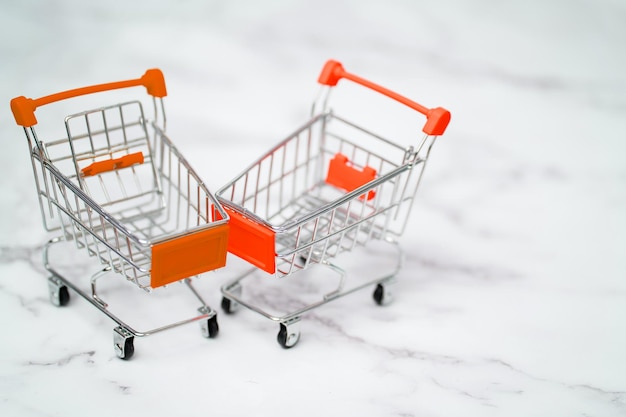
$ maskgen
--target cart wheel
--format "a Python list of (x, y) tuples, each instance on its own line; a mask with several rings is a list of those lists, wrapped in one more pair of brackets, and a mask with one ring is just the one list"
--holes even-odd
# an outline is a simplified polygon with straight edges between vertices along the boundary
[(59, 298), (59, 306), (64, 306), (68, 305), (70, 300), (70, 296), (68, 288), (65, 286), (63, 286), (59, 288), (58, 300)]
[(203, 327), (203, 335), (208, 338), (216, 338), (219, 332), (219, 327), (217, 319), (217, 315), (214, 315), (206, 320)]
[(132, 358), (134, 354), (134, 337), (130, 337), (130, 338), (125, 339), (124, 343), (123, 356), (120, 356), (121, 359), (128, 360)]
[(128, 360), (132, 358), (134, 354), (134, 336), (126, 329), (120, 326), (114, 329), (114, 347), (116, 351), (117, 356), (121, 359)]
[(277, 336), (277, 341), (283, 348), (287, 349), (291, 348), (296, 345), (299, 340), (300, 336), (300, 332), (296, 330), (297, 331), (289, 331), (288, 327), (285, 324), (281, 323), (279, 332)]
[(232, 314), (236, 311), (237, 303), (236, 303), (229, 299), (225, 297), (223, 297), (221, 303), (221, 307), (223, 311), (227, 314)]
[(378, 305), (386, 305), (390, 303), (392, 298), (389, 289), (382, 284), (377, 284), (376, 288), (373, 294), (373, 297), (375, 301)]
[(134, 354), (134, 337), (127, 337), (123, 341), (115, 346), (117, 355), (120, 359), (127, 360), (131, 359)]
[(70, 300), (70, 296), (69, 291), (67, 286), (63, 284), (61, 280), (55, 276), (48, 277), (49, 294), (50, 300), (52, 304), (59, 307), (68, 305)]

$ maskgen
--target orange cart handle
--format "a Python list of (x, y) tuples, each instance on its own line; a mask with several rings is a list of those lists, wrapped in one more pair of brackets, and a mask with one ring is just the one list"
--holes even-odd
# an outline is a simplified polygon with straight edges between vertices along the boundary
[(371, 89), (395, 100), (413, 109), (426, 116), (427, 121), (422, 130), (429, 135), (434, 135), (438, 136), (444, 133), (449, 123), (451, 117), (449, 111), (440, 107), (430, 109), (395, 92), (346, 71), (340, 62), (333, 60), (326, 61), (326, 63), (318, 79), (318, 83), (332, 87), (336, 85), (340, 79), (344, 78)]
[(18, 125), (25, 127), (30, 127), (38, 123), (34, 114), (38, 107), (67, 99), (99, 92), (138, 86), (143, 86), (147, 89), (147, 93), (154, 97), (165, 97), (167, 93), (163, 73), (158, 69), (148, 69), (143, 76), (137, 79), (108, 83), (84, 87), (61, 92), (36, 99), (27, 98), (23, 96), (17, 97), (11, 100), (11, 109)]

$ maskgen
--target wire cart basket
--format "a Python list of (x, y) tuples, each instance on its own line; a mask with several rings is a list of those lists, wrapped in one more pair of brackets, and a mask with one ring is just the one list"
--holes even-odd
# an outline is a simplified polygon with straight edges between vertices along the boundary
[[(49, 274), (49, 292), (52, 303), (60, 307), (68, 304), (71, 290), (83, 297), (117, 324), (114, 330), (114, 347), (119, 358), (128, 359), (134, 354), (134, 338), (146, 336), (188, 323), (199, 321), (204, 337), (214, 337), (218, 334), (217, 313), (206, 304), (192, 284), (191, 277), (225, 266), (228, 240), (228, 216), (166, 134), (163, 98), (167, 94), (163, 75), (159, 69), (149, 69), (141, 78), (80, 88), (33, 99), (21, 96), (10, 101), (16, 123), (24, 128), (30, 153), (39, 203), (45, 229), (59, 234), (44, 246), (44, 265)], [(200, 303), (200, 307), (193, 317), (146, 331), (138, 331), (113, 314), (96, 289), (98, 280), (109, 273), (120, 276), (146, 292), (178, 282), (186, 286)], [(37, 136), (35, 110), (48, 104), (87, 95), (143, 85), (152, 99), (153, 119), (146, 119), (142, 101), (136, 100), (76, 113), (65, 118), (66, 137), (59, 139)], [(50, 248), (60, 242), (68, 242), (78, 250), (98, 260), (102, 266), (91, 278), (89, 290), (85, 290), (74, 280), (69, 279), (51, 264)]]
[[(378, 304), (386, 304), (390, 299), (389, 286), (402, 265), (403, 254), (396, 240), (404, 231), (423, 171), (436, 138), (444, 133), (450, 119), (450, 112), (440, 107), (430, 109), (387, 89), (346, 71), (340, 62), (329, 60), (317, 80), (323, 87), (314, 105), (310, 121), (274, 147), (235, 178), (215, 193), (230, 217), (230, 234), (228, 250), (252, 264), (254, 268), (238, 276), (222, 287), (222, 309), (231, 314), (240, 304), (280, 324), (278, 343), (285, 348), (293, 347), (300, 338), (299, 323), (304, 313), (333, 300), (369, 286), (375, 287), (374, 298)], [(427, 121), (422, 129), (424, 136), (416, 146), (404, 147), (371, 132), (333, 113), (328, 106), (329, 93), (341, 79), (349, 80), (389, 97), (426, 116)], [(284, 314), (274, 314), (242, 296), (243, 281), (260, 270), (279, 278), (289, 277), (316, 265), (325, 266), (339, 275), (338, 287), (314, 301)], [(372, 239), (391, 243), (397, 258), (391, 272), (355, 286), (346, 285), (347, 271), (330, 261), (339, 254), (367, 244)]]

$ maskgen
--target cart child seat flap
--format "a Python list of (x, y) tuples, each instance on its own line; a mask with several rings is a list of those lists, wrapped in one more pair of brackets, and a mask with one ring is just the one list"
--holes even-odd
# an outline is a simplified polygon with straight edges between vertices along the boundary
[[(348, 157), (338, 152), (330, 162), (326, 182), (329, 184), (349, 192), (354, 190), (367, 183), (375, 179), (377, 172), (372, 167), (366, 166), (361, 170), (353, 166)], [(369, 200), (373, 199), (375, 195), (375, 191), (370, 191), (359, 198)]]

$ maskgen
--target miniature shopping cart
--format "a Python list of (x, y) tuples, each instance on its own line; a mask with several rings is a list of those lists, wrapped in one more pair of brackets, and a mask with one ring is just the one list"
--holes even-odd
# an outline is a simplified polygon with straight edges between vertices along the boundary
[[(375, 287), (374, 298), (379, 305), (390, 301), (389, 287), (402, 264), (402, 251), (396, 242), (405, 227), (425, 165), (436, 137), (443, 134), (450, 120), (450, 113), (441, 107), (429, 109), (400, 95), (346, 71), (338, 61), (326, 62), (319, 78), (323, 90), (313, 107), (312, 119), (256, 161), (215, 194), (230, 216), (230, 236), (228, 250), (255, 266), (222, 287), (222, 307), (228, 314), (242, 305), (280, 324), (278, 343), (285, 348), (293, 347), (299, 339), (299, 322), (304, 313), (337, 298), (369, 286)], [(349, 80), (387, 96), (425, 115), (427, 120), (422, 130), (425, 134), (416, 146), (404, 147), (373, 133), (333, 113), (327, 106), (330, 90), (342, 79)], [(242, 292), (243, 282), (259, 270), (280, 278), (290, 277), (315, 265), (325, 266), (339, 275), (338, 286), (313, 302), (302, 304), (284, 314), (274, 314), (254, 300), (244, 299)], [(341, 253), (364, 245), (373, 240), (388, 242), (394, 249), (396, 259), (391, 271), (356, 285), (347, 285), (347, 271), (331, 260)]]
[[(191, 277), (225, 266), (228, 235), (228, 216), (165, 133), (165, 113), (163, 104), (166, 88), (162, 72), (151, 68), (141, 78), (81, 88), (34, 99), (19, 96), (10, 103), (17, 124), (24, 127), (29, 147), (42, 217), (46, 230), (60, 233), (44, 246), (44, 265), (51, 275), (48, 280), (52, 303), (60, 307), (69, 303), (70, 289), (77, 293), (117, 323), (114, 333), (114, 344), (118, 357), (128, 359), (134, 354), (134, 338), (149, 335), (191, 322), (200, 322), (204, 337), (214, 337), (218, 331), (216, 312), (206, 304), (192, 284)], [(148, 331), (137, 331), (113, 314), (96, 289), (97, 281), (109, 273), (123, 277), (129, 282), (148, 292), (160, 287), (173, 286), (177, 282), (188, 288), (201, 305), (194, 317), (162, 326)], [(45, 105), (96, 93), (101, 93), (143, 85), (152, 99), (153, 119), (146, 119), (142, 101), (136, 100), (76, 113), (65, 118), (66, 136), (60, 139), (38, 136), (35, 129), (37, 122), (34, 111)], [(77, 280), (71, 280), (51, 264), (50, 247), (61, 242), (68, 242), (77, 249), (100, 261), (103, 266), (91, 278), (91, 282), (79, 281), (91, 288), (83, 290)]]

